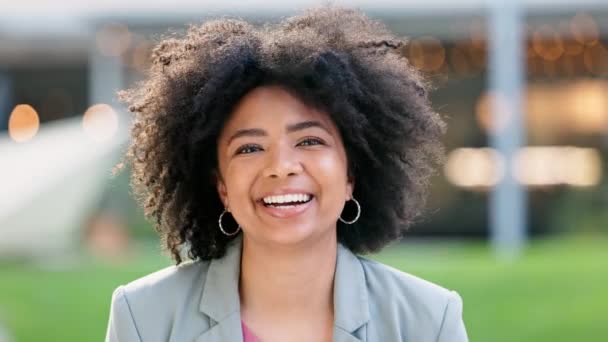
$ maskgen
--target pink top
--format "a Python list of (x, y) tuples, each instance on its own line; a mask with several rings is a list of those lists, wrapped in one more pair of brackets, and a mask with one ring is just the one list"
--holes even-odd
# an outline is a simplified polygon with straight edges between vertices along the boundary
[(258, 338), (248, 329), (244, 322), (244, 321), (241, 320), (242, 329), (243, 333), (243, 342), (258, 342)]

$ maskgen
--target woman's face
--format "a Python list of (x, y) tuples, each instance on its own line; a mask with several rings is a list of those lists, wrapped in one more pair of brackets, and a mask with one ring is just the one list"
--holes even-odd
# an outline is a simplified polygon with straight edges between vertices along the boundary
[[(218, 192), (223, 203), (230, 211), (243, 230), (246, 236), (259, 242), (285, 245), (310, 242), (335, 233), (336, 223), (345, 203), (352, 196), (353, 186), (347, 176), (347, 158), (339, 132), (327, 114), (310, 108), (288, 92), (277, 86), (264, 86), (253, 89), (241, 99), (225, 125), (218, 140), (219, 178), (217, 182)], [(227, 227), (226, 231), (233, 231), (234, 227)]]

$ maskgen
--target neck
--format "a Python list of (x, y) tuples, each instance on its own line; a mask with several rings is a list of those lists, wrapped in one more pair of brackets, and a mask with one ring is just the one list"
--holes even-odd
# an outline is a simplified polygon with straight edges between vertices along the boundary
[(243, 241), (239, 290), (240, 294), (242, 315), (253, 321), (257, 317), (271, 318), (275, 322), (284, 322), (303, 319), (314, 320), (327, 320), (333, 318), (333, 285), (337, 253), (337, 239), (335, 233), (310, 245), (288, 248), (270, 248), (260, 245), (244, 236)]

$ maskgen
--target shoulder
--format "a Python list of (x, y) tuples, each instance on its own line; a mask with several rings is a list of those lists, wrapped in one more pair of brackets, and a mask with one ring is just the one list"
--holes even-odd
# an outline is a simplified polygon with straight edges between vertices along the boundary
[(196, 301), (197, 306), (201, 295), (202, 287), (206, 279), (206, 275), (209, 263), (205, 261), (191, 261), (175, 266), (170, 266), (130, 282), (117, 288), (113, 296), (113, 301), (120, 299), (129, 305), (131, 312), (134, 317), (146, 317), (149, 312), (165, 312), (172, 311), (179, 306), (190, 305)]
[[(110, 319), (107, 336), (138, 336), (138, 339), (133, 338), (128, 340), (168, 340), (175, 325), (192, 323), (188, 321), (192, 319), (197, 326), (204, 326), (206, 322), (203, 317), (197, 316), (202, 289), (201, 284), (204, 284), (209, 262), (198, 261), (196, 262), (187, 262), (178, 266), (171, 266), (147, 275), (116, 288), (112, 296)], [(175, 320), (181, 313), (190, 313), (185, 317)], [(122, 340), (118, 338), (109, 340)]]
[(157, 298), (158, 296), (169, 297), (176, 294), (184, 294), (183, 290), (187, 290), (194, 283), (204, 279), (209, 262), (199, 261), (189, 261), (176, 266), (170, 266), (139, 278), (128, 283), (122, 286), (122, 292), (131, 301), (145, 300), (151, 297)]
[[(462, 299), (458, 293), (434, 283), (411, 274), (373, 260), (358, 256), (364, 271), (372, 316), (380, 319), (392, 321), (403, 328), (405, 334), (424, 332), (432, 332), (436, 337), (443, 331), (453, 329), (449, 326), (462, 324)], [(414, 340), (425, 340), (424, 336), (410, 336)]]

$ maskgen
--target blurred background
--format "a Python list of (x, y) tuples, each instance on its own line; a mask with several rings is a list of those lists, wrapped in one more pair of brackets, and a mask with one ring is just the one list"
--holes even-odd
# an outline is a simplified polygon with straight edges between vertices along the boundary
[[(354, 1), (333, 2), (359, 8), (388, 25), (396, 34), (410, 37), (410, 44), (401, 51), (436, 86), (430, 99), (449, 124), (445, 141), (447, 160), (434, 178), (427, 213), (404, 240), (371, 257), (459, 292), (464, 300), (464, 316), (471, 341), (608, 341), (608, 62), (608, 3), (604, 0), (525, 0), (505, 2), (496, 0)], [(151, 48), (168, 32), (180, 34), (190, 25), (223, 15), (239, 16), (255, 23), (275, 21), (321, 1), (279, 1), (109, 0), (72, 1), (0, 0), (0, 341), (92, 341), (104, 338), (112, 290), (117, 286), (171, 264), (170, 258), (161, 255), (158, 238), (130, 194), (128, 169), (113, 178), (111, 171), (126, 148), (130, 118), (114, 94), (143, 77)]]

